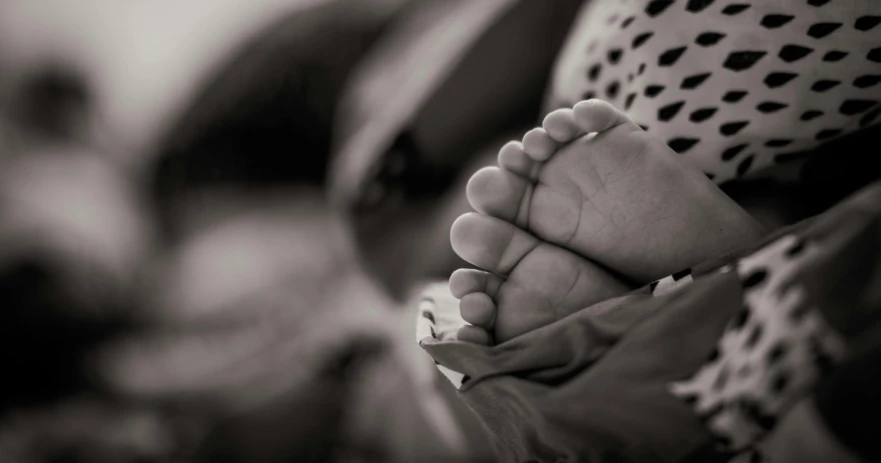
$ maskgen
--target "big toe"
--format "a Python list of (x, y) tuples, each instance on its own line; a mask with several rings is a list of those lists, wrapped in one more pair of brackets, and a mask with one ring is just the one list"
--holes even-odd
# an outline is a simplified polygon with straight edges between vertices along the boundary
[(540, 243), (535, 237), (505, 221), (492, 217), (475, 213), (469, 213), (459, 217), (454, 223), (451, 229), (451, 242), (453, 249), (460, 257), (474, 265), (500, 275), (506, 275), (528, 254), (534, 250)]
[(486, 167), (473, 175), (469, 181), (466, 192), (470, 203), (478, 212), (520, 225), (524, 227), (528, 209), (529, 199), (534, 186), (527, 180), (520, 176), (496, 167)]

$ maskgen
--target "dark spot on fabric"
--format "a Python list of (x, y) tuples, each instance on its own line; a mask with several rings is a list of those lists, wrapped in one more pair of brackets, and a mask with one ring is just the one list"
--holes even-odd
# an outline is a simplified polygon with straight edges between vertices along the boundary
[(853, 81), (853, 85), (858, 88), (862, 89), (874, 86), (881, 82), (881, 75), (864, 75), (859, 77), (858, 77)]
[(839, 112), (844, 115), (850, 116), (862, 113), (873, 107), (877, 102), (872, 100), (852, 99), (843, 102), (839, 108)]
[(809, 121), (825, 114), (821, 111), (817, 110), (808, 110), (803, 113), (800, 118), (803, 121)]
[(626, 29), (635, 19), (635, 17), (634, 16), (630, 16), (623, 21), (621, 25), (621, 29)]
[(828, 62), (835, 62), (839, 61), (847, 56), (848, 52), (841, 51), (837, 50), (833, 50), (826, 53), (823, 57), (823, 61)]
[(834, 370), (835, 363), (831, 356), (828, 355), (820, 344), (816, 337), (812, 337), (810, 341), (810, 348), (813, 355), (815, 365), (821, 373), (821, 376), (826, 376)]
[(597, 64), (592, 65), (589, 69), (587, 74), (588, 80), (592, 82), (597, 80), (601, 74), (602, 68), (601, 64), (597, 63)]
[(723, 39), (727, 35), (722, 33), (716, 32), (704, 32), (697, 36), (695, 42), (699, 45), (706, 47), (711, 46), (716, 44)]
[(771, 101), (765, 101), (756, 106), (757, 110), (765, 114), (773, 113), (785, 108), (788, 107), (788, 104), (779, 102)]
[(663, 122), (667, 122), (675, 117), (681, 109), (685, 103), (684, 101), (680, 101), (661, 107), (658, 111), (658, 119)]
[(744, 306), (738, 313), (732, 321), (732, 329), (738, 330), (744, 327), (751, 317), (751, 308)]
[(777, 342), (767, 353), (766, 359), (768, 366), (773, 366), (782, 359), (787, 352), (787, 346), (782, 342)]
[(742, 284), (744, 288), (753, 288), (761, 284), (766, 280), (768, 275), (768, 271), (762, 268), (759, 268), (748, 275), (742, 280)]
[(686, 51), (687, 47), (683, 46), (684, 47), (678, 47), (667, 50), (659, 56), (658, 61), (658, 65), (662, 67), (666, 67), (671, 66), (676, 63), (679, 59)]
[(624, 107), (625, 110), (629, 110), (634, 102), (637, 95), (634, 91), (626, 96)]
[(731, 103), (735, 103), (739, 101), (749, 93), (743, 90), (733, 90), (725, 93), (722, 98), (724, 102)]
[(751, 5), (747, 4), (740, 3), (736, 4), (732, 4), (725, 7), (722, 11), (723, 14), (731, 16), (736, 15), (748, 9)]
[(773, 72), (775, 73), (768, 74), (764, 80), (765, 85), (771, 88), (776, 88), (781, 87), (785, 85), (797, 77), (799, 76), (795, 73), (781, 72)]
[(788, 258), (793, 258), (799, 255), (805, 250), (806, 246), (805, 242), (802, 240), (798, 240), (789, 248), (785, 252), (785, 256)]
[(750, 155), (742, 160), (739, 164), (737, 168), (737, 176), (740, 177), (744, 176), (749, 170), (755, 158), (755, 155)]
[(823, 79), (816, 82), (812, 85), (811, 90), (817, 92), (824, 92), (839, 85), (842, 82), (834, 80)]
[(684, 78), (680, 84), (680, 88), (689, 90), (697, 88), (711, 76), (711, 73), (701, 73)]
[(764, 329), (762, 324), (756, 323), (753, 327), (746, 339), (744, 345), (745, 349), (753, 349), (761, 340), (764, 333)]
[(666, 88), (661, 85), (650, 85), (645, 88), (644, 93), (646, 97), (652, 98), (656, 96), (662, 92)]
[(867, 31), (872, 29), (876, 27), (881, 21), (881, 16), (866, 15), (868, 16), (863, 16), (857, 19), (854, 24), (854, 28), (860, 31)]
[(615, 48), (608, 51), (607, 56), (608, 61), (612, 64), (615, 65), (619, 63), (623, 54), (623, 50), (619, 48)]
[(770, 14), (763, 17), (761, 21), (762, 26), (769, 29), (773, 29), (778, 28), (790, 22), (795, 17), (791, 15), (775, 14)]
[(790, 44), (782, 47), (778, 55), (784, 62), (791, 63), (800, 60), (813, 52), (814, 49), (798, 45)]
[(614, 99), (618, 96), (620, 89), (620, 82), (616, 80), (609, 83), (606, 88), (606, 96), (610, 99)]
[(667, 144), (672, 150), (679, 154), (682, 154), (688, 151), (700, 141), (699, 139), (683, 137), (680, 137), (669, 140)]
[(634, 37), (631, 43), (632, 49), (637, 49), (649, 40), (654, 34), (653, 32), (646, 32), (638, 35)]
[(732, 122), (726, 123), (720, 126), (720, 134), (727, 136), (731, 136), (735, 135), (748, 125), (750, 121), (736, 121)]
[(840, 23), (823, 22), (825, 23), (818, 23), (811, 26), (808, 30), (808, 35), (814, 38), (823, 38), (829, 35), (841, 27), (843, 25)]
[(702, 11), (715, 2), (715, 0), (689, 0), (686, 6), (686, 10), (692, 13), (697, 13)]
[(647, 6), (645, 10), (646, 14), (651, 17), (655, 17), (659, 15), (665, 11), (675, 0), (652, 0)]
[(691, 113), (689, 118), (692, 122), (699, 123), (705, 121), (709, 119), (717, 112), (717, 108), (701, 108)]
[(723, 151), (721, 157), (723, 161), (729, 161), (733, 159), (745, 149), (749, 146), (746, 143), (745, 144), (741, 144), (730, 147)]
[(748, 51), (739, 51), (730, 53), (722, 65), (726, 68), (735, 71), (741, 71), (749, 69), (759, 61), (763, 57), (768, 53), (764, 51), (746, 50)]

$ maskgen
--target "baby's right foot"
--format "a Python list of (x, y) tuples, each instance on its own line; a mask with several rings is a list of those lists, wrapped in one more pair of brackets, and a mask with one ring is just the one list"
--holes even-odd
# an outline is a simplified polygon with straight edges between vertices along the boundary
[[(455, 222), (450, 236), (454, 250), (464, 259), (493, 273), (462, 270), (451, 276), (451, 289), (461, 300), (462, 317), (475, 326), (464, 329), (459, 338), (480, 342), (489, 338), (489, 328), (498, 342), (541, 326), (598, 301), (624, 292), (630, 287), (593, 262), (597, 262), (638, 286), (758, 240), (762, 233), (757, 223), (698, 171), (687, 165), (678, 155), (604, 101), (590, 100), (550, 114), (541, 128), (528, 132), (522, 142), (508, 143), (499, 154), (500, 168), (487, 168), (475, 173), (468, 186), (468, 199), (479, 214), (467, 214)], [(535, 305), (536, 293), (548, 303)], [(557, 151), (562, 142), (570, 144)]]

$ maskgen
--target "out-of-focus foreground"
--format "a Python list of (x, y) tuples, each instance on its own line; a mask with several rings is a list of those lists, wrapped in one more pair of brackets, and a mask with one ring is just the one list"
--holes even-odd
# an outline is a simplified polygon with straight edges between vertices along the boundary
[(152, 2), (11, 0), (0, 3), (0, 292), (3, 374), (0, 408), (0, 461), (30, 462), (325, 461), (464, 461), (475, 458), (451, 414), (464, 412), (436, 406), (420, 389), (435, 390), (434, 366), (412, 345), (412, 319), (363, 276), (337, 217), (325, 203), (323, 188), (334, 102), (349, 69), (408, 1), (291, 0)]

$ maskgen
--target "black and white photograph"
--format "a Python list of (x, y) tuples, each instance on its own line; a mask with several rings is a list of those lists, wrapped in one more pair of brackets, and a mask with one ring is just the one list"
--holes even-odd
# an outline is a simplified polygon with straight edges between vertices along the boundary
[(0, 0), (0, 448), (1, 463), (881, 463), (881, 0)]

